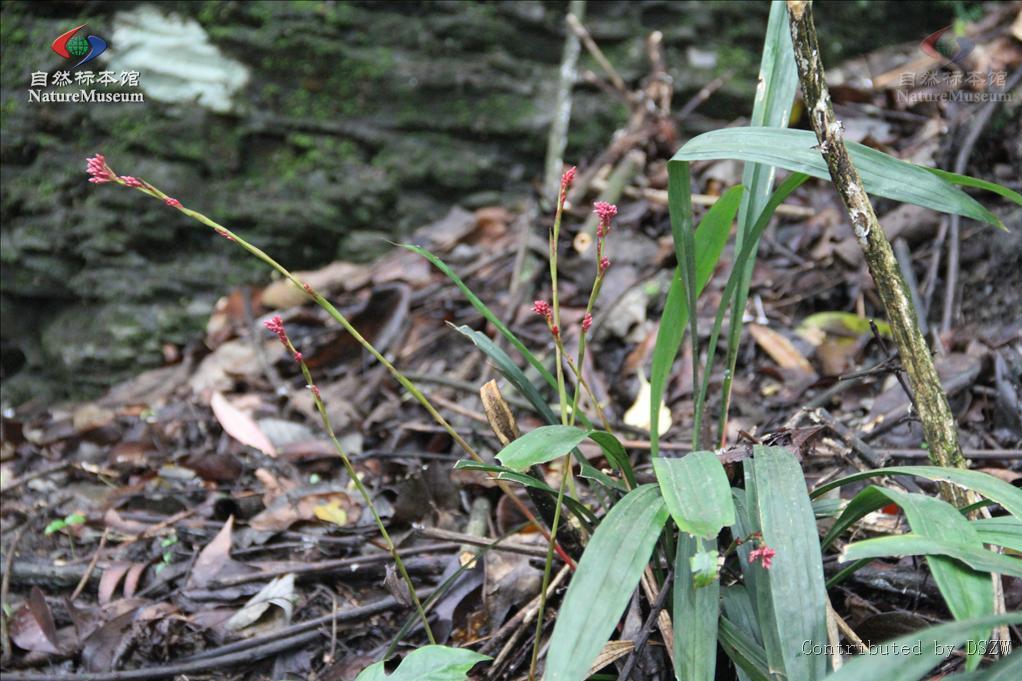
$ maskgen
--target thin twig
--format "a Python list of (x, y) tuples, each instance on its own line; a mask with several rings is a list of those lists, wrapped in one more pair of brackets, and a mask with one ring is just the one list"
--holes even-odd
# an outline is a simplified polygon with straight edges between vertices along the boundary
[[(867, 195), (858, 171), (852, 161), (845, 143), (843, 126), (835, 116), (825, 76), (811, 5), (807, 0), (787, 0), (789, 23), (801, 87), (812, 127), (816, 134), (819, 150), (827, 164), (830, 176), (847, 212), (892, 329), (902, 362), (910, 378), (923, 431), (936, 466), (965, 468), (956, 423), (926, 342), (922, 335), (890, 245)], [(945, 482), (941, 487), (942, 497), (959, 506), (967, 505), (972, 496)]]
[[(628, 681), (640, 655), (643, 651), (666, 601), (674, 575), (673, 568), (667, 574), (656, 598), (652, 604), (648, 616), (634, 641), (634, 647), (626, 660), (617, 681)], [(674, 641), (665, 641), (665, 645), (672, 646)]]
[(616, 89), (627, 97), (629, 93), (624, 81), (596, 43), (588, 31), (574, 14), (568, 13), (567, 22), (572, 31), (578, 36), (587, 50), (608, 76)]
[(9, 633), (7, 612), (8, 608), (8, 599), (11, 574), (17, 547), (29, 524), (25, 523), (17, 531), (8, 548), (8, 553), (0, 586), (0, 626), (0, 643), (2, 643), (2, 658), (5, 662), (10, 659), (12, 653)]
[[(946, 271), (946, 288), (941, 326), (942, 333), (949, 333), (955, 314), (956, 292), (959, 269), (960, 249), (960, 216), (954, 212), (950, 217), (950, 226), (948, 246), (948, 257)], [(954, 172), (960, 174), (965, 172), (974, 148), (997, 106), (1004, 98), (992, 97), (978, 111), (956, 156)], [(1022, 78), (1022, 66), (1019, 66), (1005, 83), (1002, 93), (1016, 88)]]
[(103, 532), (98, 546), (86, 569), (69, 599), (72, 603), (81, 593), (87, 585), (92, 573), (105, 546), (110, 528), (106, 527)]

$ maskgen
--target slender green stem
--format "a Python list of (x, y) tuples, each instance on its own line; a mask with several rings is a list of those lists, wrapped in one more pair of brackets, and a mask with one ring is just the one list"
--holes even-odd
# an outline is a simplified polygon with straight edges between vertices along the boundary
[[(345, 450), (337, 439), (323, 401), (318, 390), (312, 390), (313, 399), (323, 425), (351, 480), (363, 498), (372, 515), (401, 576), (407, 586), (411, 598), (421, 619), (430, 643), (435, 644), (436, 640), (429, 624), (427, 615), (417, 594), (414, 585), (403, 561), (400, 557), (395, 544), (389, 534), (383, 521), (374, 505), (371, 495), (354, 468)], [(305, 361), (299, 362), (303, 375), (310, 389), (315, 385), (310, 371)], [(297, 352), (289, 339), (286, 340), (288, 348), (293, 354)]]
[[(577, 357), (576, 383), (572, 403), (570, 425), (574, 425), (578, 406), (579, 396), (583, 383), (581, 371), (583, 365), (586, 347), (586, 338), (587, 330), (583, 328), (580, 330)], [(597, 275), (589, 297), (583, 319), (590, 316), (602, 285), (604, 275), (597, 260)], [(600, 412), (601, 419), (606, 423), (606, 419), (599, 404), (594, 399), (593, 404)]]
[(556, 372), (561, 420), (563, 426), (568, 424), (568, 409), (562, 361), (562, 347), (559, 336), (561, 331), (560, 326), (557, 266), (559, 232), (563, 213), (564, 197), (563, 190), (557, 206), (553, 227), (550, 232), (549, 243), (549, 264), (552, 290), (551, 295), (551, 301), (553, 320), (553, 325), (557, 342), (555, 351), (557, 363)]
[[(166, 194), (147, 182), (143, 182), (140, 186), (133, 186), (139, 191), (168, 203), (182, 213), (209, 227), (221, 236), (236, 243), (261, 260), (302, 290), (324, 309), (365, 349), (384, 366), (391, 374), (420, 404), (430, 415), (471, 458), (478, 462), (483, 462), (482, 458), (435, 408), (425, 395), (369, 342), (357, 330), (329, 301), (259, 248), (251, 244), (230, 230), (200, 213), (185, 207), (176, 201), (172, 201)], [(525, 504), (514, 493), (505, 481), (495, 480), (498, 487), (536, 528), (548, 539), (552, 536)], [(560, 557), (574, 570), (575, 563), (559, 545), (554, 548)], [(122, 186), (130, 186), (114, 173), (115, 181)]]
[(548, 547), (548, 551), (544, 566), (544, 571), (540, 593), (540, 602), (538, 611), (534, 643), (530, 665), (529, 676), (530, 681), (534, 681), (541, 640), (547, 593), (552, 570), (553, 554), (553, 548), (559, 526), (561, 510), (563, 503), (566, 487), (566, 482), (571, 475), (571, 454), (566, 454), (563, 460), (562, 479), (559, 488), (554, 517), (551, 530), (551, 540)]

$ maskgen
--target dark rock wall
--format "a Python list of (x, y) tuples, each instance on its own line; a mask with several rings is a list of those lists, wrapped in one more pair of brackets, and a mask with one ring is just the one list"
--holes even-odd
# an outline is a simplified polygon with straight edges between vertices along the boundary
[[(388, 247), (378, 237), (394, 238), (441, 215), (453, 202), (469, 206), (514, 201), (539, 177), (562, 42), (563, 2), (160, 2), (153, 7), (197, 20), (223, 54), (248, 66), (252, 76), (230, 113), (215, 113), (192, 103), (99, 104), (28, 103), (26, 93), (31, 72), (62, 67), (48, 46), (57, 35), (82, 22), (99, 35), (109, 35), (115, 13), (139, 6), (128, 2), (9, 2), (2, 6), (2, 167), (0, 311), (2, 315), (4, 402), (90, 393), (125, 375), (162, 362), (164, 343), (182, 344), (196, 337), (216, 298), (233, 285), (267, 280), (265, 268), (186, 218), (138, 194), (85, 182), (84, 158), (100, 150), (119, 173), (141, 176), (246, 236), (292, 268), (307, 268), (336, 259), (363, 260)], [(703, 110), (727, 121), (746, 112), (768, 10), (767, 3), (589, 2), (587, 24), (626, 79), (637, 80), (646, 73), (644, 39), (653, 28), (663, 31), (679, 103), (724, 69), (735, 69), (736, 77)], [(582, 158), (600, 149), (627, 114), (622, 105), (592, 87), (579, 87), (573, 115), (568, 158)], [(915, 12), (934, 12), (908, 3), (872, 3), (872, 15), (898, 14), (910, 26)], [(835, 52), (863, 51), (892, 37), (876, 31), (852, 44), (835, 45)], [(868, 11), (861, 2), (819, 9), (853, 18)], [(689, 63), (690, 48), (715, 59), (714, 65), (697, 69)], [(905, 28), (898, 40), (914, 37), (915, 28)], [(843, 19), (834, 32), (848, 32)]]

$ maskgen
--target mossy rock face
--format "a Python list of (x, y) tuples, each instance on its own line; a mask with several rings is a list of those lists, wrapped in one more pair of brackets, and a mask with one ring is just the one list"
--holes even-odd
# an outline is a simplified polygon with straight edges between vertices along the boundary
[[(358, 260), (379, 253), (381, 225), (392, 240), (444, 214), (451, 205), (471, 197), (494, 196), (512, 204), (540, 174), (563, 40), (563, 3), (355, 2), (165, 2), (147, 7), (199, 25), (214, 47), (247, 70), (249, 78), (228, 112), (215, 112), (186, 101), (133, 104), (28, 103), (30, 73), (66, 68), (48, 47), (54, 38), (78, 23), (109, 39), (121, 13), (145, 4), (11, 2), (2, 5), (2, 198), (0, 204), (5, 400), (18, 401), (9, 386), (25, 385), (31, 395), (80, 397), (162, 360), (161, 344), (196, 338), (212, 300), (233, 284), (266, 282), (265, 268), (198, 224), (137, 193), (85, 182), (84, 158), (102, 151), (116, 171), (142, 177), (242, 234), (292, 268), (311, 268), (339, 257)], [(636, 3), (590, 3), (587, 25), (625, 78), (640, 79), (647, 68), (643, 41), (652, 29), (662, 30), (679, 103), (726, 68), (740, 68), (731, 86), (703, 106), (707, 113), (729, 119), (748, 111), (767, 9), (755, 3), (690, 4), (650, 0)], [(627, 118), (622, 105), (594, 88), (577, 89), (568, 158), (592, 157)], [(872, 2), (842, 11), (875, 28), (853, 49), (866, 50), (891, 38), (875, 30), (902, 9)], [(686, 64), (685, 51), (692, 46), (721, 55), (715, 68), (696, 70)], [(159, 75), (140, 69), (142, 86)], [(599, 68), (585, 55), (582, 65), (599, 73)]]

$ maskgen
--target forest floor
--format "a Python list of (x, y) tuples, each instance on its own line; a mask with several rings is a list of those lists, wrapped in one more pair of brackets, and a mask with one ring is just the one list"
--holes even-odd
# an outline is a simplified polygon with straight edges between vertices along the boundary
[[(30, 403), (2, 414), (3, 669), (13, 678), (32, 673), (49, 678), (309, 678), (350, 681), (402, 632), (398, 652), (425, 641), (369, 514), (336, 458), (296, 364), (261, 322), (278, 313), (312, 370), (333, 425), (390, 529), (423, 596), (444, 584), (431, 616), (439, 639), (493, 655), (486, 678), (520, 678), (527, 671), (533, 631), (525, 616), (539, 588), (545, 545), (540, 533), (515, 530), (523, 520), (485, 473), (452, 470), (463, 454), (399, 385), (303, 293), (280, 279), (263, 287), (225, 290), (204, 336), (184, 347), (166, 347), (167, 364), (114, 387), (95, 402), (61, 405)], [(840, 202), (828, 183), (813, 180), (790, 197), (761, 243), (750, 294), (726, 439), (733, 449), (768, 440), (797, 447), (811, 485), (877, 462), (926, 463), (921, 430), (897, 377), (900, 364), (882, 330), (870, 331), (868, 319), (882, 320), (881, 306)], [(580, 324), (593, 275), (591, 202), (611, 199), (620, 209), (607, 251), (612, 263), (593, 322), (593, 343), (583, 370), (642, 478), (650, 479), (648, 416), (641, 394), (675, 257), (666, 205), (666, 162), (685, 135), (686, 120), (719, 85), (712, 84), (682, 111), (638, 113), (598, 157), (578, 160), (579, 176), (563, 226), (560, 296), (568, 343)], [(965, 221), (956, 235), (947, 218), (921, 208), (875, 202), (919, 306), (971, 465), (1019, 486), (1022, 476), (1022, 223), (1018, 206), (983, 199), (1013, 231), (1006, 233)], [(370, 265), (339, 262), (302, 275), (423, 390), (463, 436), (487, 456), (501, 448), (481, 405), (478, 388), (499, 373), (455, 326), (496, 334), (450, 280), (416, 253), (397, 247)], [(867, 81), (860, 60), (828, 73), (848, 138), (913, 161), (950, 169), (964, 148), (964, 172), (1019, 190), (1022, 162), (1019, 91), (997, 106), (984, 129), (974, 130), (980, 104), (958, 101), (950, 93), (997, 86), (1000, 81), (954, 84), (951, 70), (930, 59), (905, 63), (906, 46), (869, 55)], [(547, 297), (546, 235), (553, 218), (536, 203), (466, 211), (457, 207), (410, 239), (443, 259), (529, 347), (550, 363), (552, 348), (544, 322), (530, 311), (533, 299)], [(836, 609), (863, 639), (883, 640), (948, 615), (920, 560), (876, 560), (830, 593)], [(692, 419), (691, 343), (686, 341), (667, 387), (672, 426), (663, 437), (667, 455), (687, 453)], [(1008, 15), (982, 30), (1003, 35), (988, 42), (968, 71), (1013, 76), (1022, 58)], [(737, 162), (695, 163), (697, 214), (742, 176)], [(730, 244), (700, 300), (699, 327), (708, 333), (734, 256)], [(904, 526), (898, 512), (868, 515), (861, 531), (884, 535)], [(502, 386), (524, 432), (543, 422), (508, 386)], [(474, 550), (509, 534), (510, 538), (448, 584)], [(638, 90), (613, 95), (655, 102), (662, 84), (653, 77)], [(1008, 610), (1022, 608), (1022, 586), (1016, 581), (1005, 593)], [(824, 559), (828, 575), (840, 569), (833, 553)], [(949, 248), (959, 254), (957, 268), (947, 266)], [(599, 468), (600, 450), (582, 449)], [(553, 465), (546, 472), (553, 486), (561, 473)], [(233, 248), (218, 238), (210, 248)], [(655, 660), (644, 672), (656, 679)]]

